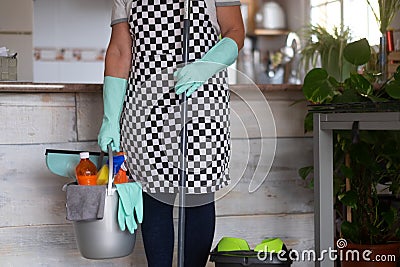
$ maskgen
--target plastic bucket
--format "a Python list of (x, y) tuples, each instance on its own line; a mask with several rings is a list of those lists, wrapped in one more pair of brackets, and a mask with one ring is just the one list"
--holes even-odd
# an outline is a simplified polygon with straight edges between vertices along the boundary
[(117, 217), (119, 197), (116, 189), (112, 188), (112, 195), (106, 194), (104, 215), (103, 219), (90, 221), (79, 221), (73, 222), (74, 229), (78, 248), (82, 256), (89, 259), (100, 259), (115, 258), (127, 256), (132, 253), (135, 244), (136, 236), (136, 231), (134, 234), (130, 234), (128, 230), (121, 231), (118, 224)]
[[(129, 230), (121, 231), (118, 224), (118, 212), (119, 196), (115, 187), (113, 187), (113, 157), (111, 156), (109, 162), (109, 176), (107, 188), (107, 192), (105, 197), (104, 214), (103, 219), (99, 220), (81, 221), (73, 221), (73, 226), (75, 234), (77, 246), (82, 256), (89, 259), (102, 259), (115, 258), (127, 256), (133, 252), (136, 238), (136, 232), (130, 235)], [(79, 151), (75, 151), (46, 149), (46, 163), (49, 170), (58, 175), (66, 177), (74, 177), (74, 168), (79, 162)], [(92, 161), (98, 162), (98, 168), (105, 163), (100, 153), (96, 152), (90, 152)], [(109, 145), (109, 155), (113, 155)]]
[(136, 238), (136, 231), (134, 234), (130, 234), (128, 230), (121, 231), (118, 224), (118, 212), (119, 196), (115, 187), (112, 187), (113, 181), (113, 153), (110, 145), (108, 146), (109, 164), (109, 175), (107, 188), (107, 192), (105, 198), (104, 216), (102, 220), (82, 221), (73, 222), (76, 237), (77, 245), (82, 256), (89, 259), (102, 259), (123, 257), (132, 253)]

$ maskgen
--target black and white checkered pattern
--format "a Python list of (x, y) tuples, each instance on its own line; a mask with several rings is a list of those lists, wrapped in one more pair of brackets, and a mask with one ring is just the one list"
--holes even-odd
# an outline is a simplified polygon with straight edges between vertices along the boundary
[[(134, 63), (131, 72), (122, 120), (121, 132), (123, 149), (127, 154), (128, 167), (132, 175), (143, 184), (144, 191), (154, 193), (162, 192), (175, 193), (179, 190), (180, 141), (181, 119), (179, 97), (175, 94), (173, 73), (182, 60), (183, 0), (134, 0), (129, 21), (135, 44), (134, 53)], [(227, 71), (221, 71), (195, 92), (188, 100), (188, 119), (187, 126), (188, 134), (187, 181), (186, 185), (187, 193), (205, 193), (214, 192), (227, 185), (229, 181), (230, 136), (229, 125), (229, 89), (227, 83)], [(218, 36), (207, 15), (205, 0), (193, 0), (189, 45), (190, 49), (189, 60), (200, 59), (218, 40)]]

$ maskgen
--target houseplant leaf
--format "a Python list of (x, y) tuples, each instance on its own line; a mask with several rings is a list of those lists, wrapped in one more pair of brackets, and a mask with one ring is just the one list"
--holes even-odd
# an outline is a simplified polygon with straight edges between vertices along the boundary
[(400, 80), (394, 80), (390, 82), (385, 86), (385, 89), (388, 95), (393, 98), (396, 99), (400, 99)]
[(305, 180), (313, 171), (314, 170), (313, 166), (305, 166), (307, 167), (300, 168), (298, 172), (301, 178)]
[(304, 120), (304, 133), (311, 132), (313, 131), (313, 113), (309, 112), (306, 116)]
[[(350, 73), (355, 72), (356, 70), (356, 66), (355, 66), (343, 58), (342, 54), (341, 54), (339, 49), (338, 49), (334, 47), (330, 49), (329, 50), (329, 51), (322, 54), (321, 55), (321, 64), (322, 68), (326, 69), (329, 75), (333, 77), (337, 80), (342, 82), (349, 77)], [(345, 47), (344, 44), (343, 47)]]
[(394, 79), (398, 81), (400, 81), (400, 65), (396, 68), (396, 72), (394, 74)]
[(341, 231), (344, 238), (353, 242), (357, 242), (360, 238), (359, 233), (359, 229), (356, 224), (346, 221), (344, 221), (341, 225)]
[(358, 91), (361, 95), (366, 96), (368, 96), (372, 94), (374, 90), (373, 86), (372, 85), (364, 76), (357, 73), (351, 73), (350, 76), (350, 80), (349, 85), (350, 83), (350, 88), (352, 88)]
[(353, 173), (352, 169), (344, 165), (341, 166), (341, 171), (344, 175), (344, 176), (348, 178), (352, 178), (353, 177)]
[(349, 62), (356, 66), (362, 65), (368, 62), (371, 56), (371, 49), (367, 39), (364, 38), (357, 41), (350, 43), (345, 47), (343, 52), (344, 54), (344, 58)]
[(392, 207), (389, 210), (382, 213), (382, 217), (385, 222), (389, 225), (392, 225), (395, 221), (397, 213), (397, 210)]
[(343, 203), (346, 206), (357, 209), (357, 205), (358, 199), (357, 192), (353, 191), (354, 190), (350, 190), (343, 193), (338, 196), (339, 201)]
[(361, 101), (361, 97), (360, 96), (355, 89), (351, 88), (348, 88), (342, 92), (342, 94), (336, 96), (332, 101), (334, 103), (344, 103), (359, 102)]
[(303, 89), (303, 93), (308, 100), (314, 103), (321, 103), (331, 99), (335, 94), (334, 90), (335, 88), (331, 83), (330, 78), (326, 70), (319, 68), (315, 68), (308, 72), (304, 79)]

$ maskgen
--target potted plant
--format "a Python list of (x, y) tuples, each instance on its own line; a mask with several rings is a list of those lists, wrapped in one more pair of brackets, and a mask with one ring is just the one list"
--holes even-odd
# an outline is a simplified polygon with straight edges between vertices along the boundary
[(336, 27), (333, 28), (332, 33), (324, 27), (320, 25), (309, 25), (303, 29), (303, 38), (306, 42), (301, 52), (302, 64), (306, 71), (313, 67), (318, 63), (325, 69), (337, 80), (342, 81), (349, 77), (349, 73), (355, 70), (354, 65), (350, 64), (343, 56), (343, 50), (350, 40), (351, 36), (349, 28), (345, 28), (340, 30)]
[[(359, 131), (355, 129), (353, 133), (346, 131), (334, 131), (334, 184), (336, 201), (335, 208), (339, 224), (338, 238), (345, 238), (349, 243), (366, 245), (369, 250), (383, 244), (395, 243), (395, 255), (399, 257), (400, 239), (400, 217), (398, 208), (380, 195), (378, 185), (384, 184), (392, 193), (395, 198), (400, 192), (400, 139), (400, 131)], [(341, 81), (336, 78), (325, 68), (315, 68), (310, 70), (304, 78), (303, 91), (305, 98), (316, 108), (339, 105), (346, 105), (352, 107), (360, 107), (359, 112), (363, 112), (365, 108), (371, 109), (400, 110), (400, 69), (384, 83), (377, 83), (379, 75), (358, 70), (358, 67), (368, 62), (371, 55), (371, 48), (366, 38), (346, 44), (343, 50), (343, 59), (353, 65), (355, 71), (350, 73), (348, 77)], [(305, 178), (312, 173), (312, 167), (306, 167), (299, 171), (300, 175)], [(312, 116), (308, 115), (305, 119), (305, 126), (307, 131), (312, 130)], [(395, 266), (397, 265), (380, 265), (375, 262), (367, 262), (368, 266)], [(349, 263), (354, 265), (346, 265), (343, 261), (342, 266), (362, 266), (361, 262)]]

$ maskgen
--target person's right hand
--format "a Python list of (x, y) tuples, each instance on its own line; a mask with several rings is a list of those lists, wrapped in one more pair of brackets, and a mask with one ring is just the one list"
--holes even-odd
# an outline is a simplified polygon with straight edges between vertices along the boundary
[(98, 143), (102, 151), (107, 152), (107, 148), (108, 144), (111, 144), (112, 150), (119, 152), (120, 146), (120, 118), (123, 106), (127, 84), (127, 80), (110, 76), (104, 77), (103, 96), (104, 113), (103, 118), (102, 124), (98, 136)]
[(120, 129), (119, 122), (117, 123), (114, 122), (109, 120), (105, 115), (103, 119), (102, 125), (99, 132), (98, 137), (98, 143), (102, 151), (107, 152), (107, 148), (108, 144), (110, 144), (113, 151), (119, 152), (120, 144)]

